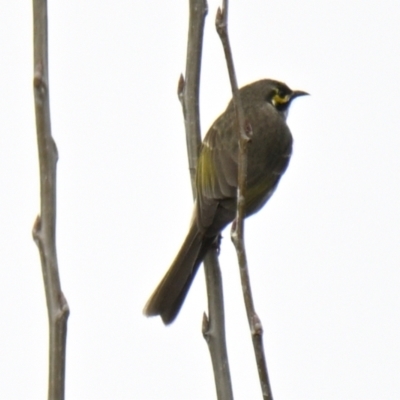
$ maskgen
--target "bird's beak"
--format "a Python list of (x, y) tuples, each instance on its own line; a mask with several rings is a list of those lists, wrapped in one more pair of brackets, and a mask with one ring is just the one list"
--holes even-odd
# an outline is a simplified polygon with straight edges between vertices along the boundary
[(295, 90), (295, 92), (294, 90), (291, 96), (291, 100), (293, 100), (295, 98), (302, 96), (308, 95), (310, 94), (304, 91), (299, 90)]

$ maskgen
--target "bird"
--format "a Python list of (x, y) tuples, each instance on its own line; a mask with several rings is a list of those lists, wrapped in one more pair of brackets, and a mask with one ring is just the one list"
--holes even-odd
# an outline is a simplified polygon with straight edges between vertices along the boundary
[[(167, 272), (145, 305), (143, 312), (145, 316), (160, 316), (165, 325), (172, 323), (179, 312), (195, 276), (208, 250), (217, 243), (222, 230), (235, 219), (236, 212), (238, 181), (238, 139), (233, 98), (225, 110), (214, 122), (205, 136), (200, 149), (196, 173), (196, 199), (188, 233), (179, 251)], [(292, 90), (284, 83), (270, 79), (262, 79), (242, 87), (239, 91), (245, 118), (252, 128), (251, 140), (248, 144), (247, 155), (248, 159), (245, 204), (245, 216), (248, 217), (261, 209), (272, 195), (288, 166), (292, 152), (292, 135), (286, 123), (289, 108), (293, 100), (309, 93), (299, 90)]]

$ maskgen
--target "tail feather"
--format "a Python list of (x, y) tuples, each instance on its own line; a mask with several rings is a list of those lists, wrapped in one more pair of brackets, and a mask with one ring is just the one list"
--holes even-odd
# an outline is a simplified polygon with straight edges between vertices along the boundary
[(195, 221), (194, 221), (184, 242), (178, 254), (164, 277), (157, 287), (145, 306), (143, 312), (147, 316), (153, 316), (160, 315), (165, 324), (170, 324), (176, 317), (182, 305), (193, 280), (208, 248), (212, 242), (208, 238), (204, 241), (204, 236), (199, 230)]

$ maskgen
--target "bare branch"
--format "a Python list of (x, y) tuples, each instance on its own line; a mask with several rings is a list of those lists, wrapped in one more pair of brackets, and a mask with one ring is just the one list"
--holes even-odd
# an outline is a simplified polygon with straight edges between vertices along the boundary
[(202, 331), (208, 346), (212, 362), (218, 400), (229, 400), (233, 399), (233, 395), (225, 336), (225, 325), (224, 312), (223, 293), (221, 272), (218, 260), (217, 248), (212, 248), (207, 254), (204, 260), (204, 264), (206, 280), (208, 301), (209, 314), (208, 318), (204, 313)]
[(236, 218), (232, 226), (231, 237), (236, 249), (237, 253), (241, 277), (244, 300), (253, 343), (261, 387), (264, 399), (272, 399), (272, 394), (269, 381), (263, 344), (262, 337), (263, 332), (261, 322), (255, 311), (251, 292), (244, 238), (245, 197), (246, 193), (247, 169), (247, 146), (252, 134), (252, 129), (250, 123), (245, 121), (244, 113), (241, 101), (235, 73), (227, 26), (227, 13), (228, 1), (224, 0), (223, 10), (218, 9), (216, 20), (216, 28), (222, 42), (227, 63), (232, 90), (237, 124), (239, 148), (238, 157), (238, 181), (237, 204), (237, 211)]
[(188, 156), (189, 160), (189, 166), (192, 188), (193, 198), (196, 198), (196, 186), (195, 181), (198, 155), (201, 144), (201, 136), (199, 112), (199, 94), (201, 61), (204, 23), (208, 8), (206, 0), (189, 0), (189, 26), (186, 65), (185, 79), (181, 77), (178, 90), (184, 114)]
[(67, 320), (69, 313), (68, 305), (62, 292), (59, 276), (56, 249), (56, 166), (58, 156), (56, 146), (51, 134), (49, 95), (47, 21), (47, 0), (33, 0), (34, 38), (34, 78), (33, 82), (35, 102), (36, 123), (40, 170), (40, 189), (41, 209), (33, 227), (33, 237), (39, 249), (46, 295), (49, 323), (49, 376), (48, 399), (55, 400), (64, 400)]
[[(201, 144), (201, 140), (199, 112), (199, 91), (202, 47), (204, 24), (207, 8), (206, 0), (189, 0), (190, 11), (186, 69), (186, 81), (181, 75), (178, 86), (178, 96), (182, 105), (185, 121), (188, 155), (193, 197), (196, 198), (196, 185), (195, 181), (198, 155)], [(209, 316), (204, 315), (202, 331), (208, 345), (213, 366), (217, 394), (218, 400), (229, 400), (233, 398), (227, 351), (226, 347), (222, 283), (216, 248), (212, 248), (207, 254), (204, 260), (204, 265), (208, 297)]]

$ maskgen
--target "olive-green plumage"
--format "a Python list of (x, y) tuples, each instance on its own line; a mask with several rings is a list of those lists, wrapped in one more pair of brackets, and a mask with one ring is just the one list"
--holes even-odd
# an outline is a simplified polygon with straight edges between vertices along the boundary
[[(231, 101), (225, 111), (213, 124), (204, 138), (198, 161), (196, 181), (197, 193), (193, 216), (187, 236), (177, 256), (164, 277), (148, 301), (144, 309), (144, 314), (148, 316), (160, 315), (165, 324), (171, 323), (177, 316), (196, 273), (206, 253), (221, 231), (235, 218), (238, 179), (238, 141), (233, 102)], [(253, 133), (248, 149), (248, 159), (246, 205), (246, 217), (257, 212), (267, 201), (273, 193), (288, 165), (292, 150), (292, 136), (286, 122), (286, 117), (291, 101), (296, 97), (308, 94), (301, 91), (293, 91), (284, 84), (273, 80), (265, 79), (250, 84), (240, 89), (240, 94), (246, 120), (250, 122)]]

